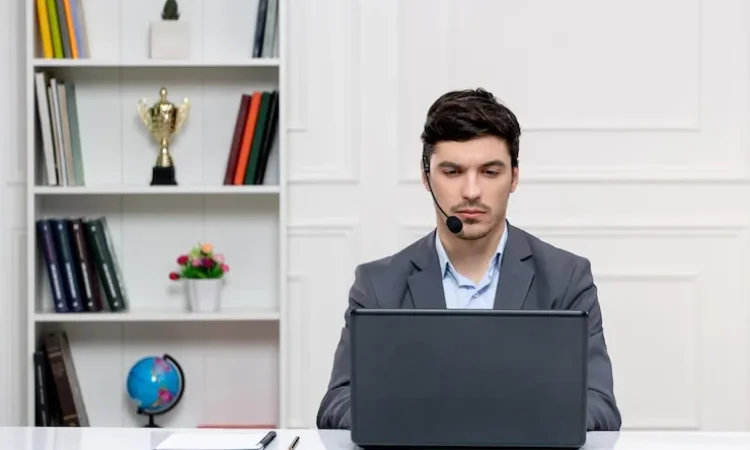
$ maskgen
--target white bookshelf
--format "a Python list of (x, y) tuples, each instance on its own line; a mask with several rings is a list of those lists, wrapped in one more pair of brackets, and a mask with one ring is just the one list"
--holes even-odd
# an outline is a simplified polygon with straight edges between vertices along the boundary
[[(203, 424), (240, 424), (285, 426), (286, 284), (286, 109), (285, 0), (279, 0), (278, 51), (273, 57), (252, 58), (252, 51), (258, 0), (178, 0), (182, 20), (191, 23), (191, 58), (186, 60), (152, 60), (148, 55), (149, 22), (160, 19), (163, 0), (83, 0), (90, 54), (86, 59), (44, 59), (39, 38), (35, 0), (26, 1), (27, 84), (27, 275), (27, 321), (27, 425), (35, 424), (35, 392), (33, 356), (45, 331), (66, 330), (91, 426), (143, 426), (147, 421), (128, 400), (125, 382), (130, 366), (142, 357), (167, 353), (179, 361), (186, 375), (186, 390), (177, 408), (155, 420), (161, 426), (190, 428)], [(55, 313), (44, 261), (38, 248), (36, 220), (48, 217), (93, 217), (106, 216), (129, 300), (127, 312), (109, 312), (105, 312)], [(85, 186), (50, 186), (44, 184), (44, 156), (38, 136), (34, 73), (41, 71), (75, 85)], [(224, 186), (224, 176), (242, 94), (274, 89), (280, 91), (279, 114), (274, 145), (262, 185)], [(189, 313), (181, 283), (169, 280), (168, 273), (177, 269), (175, 259), (200, 241), (212, 243), (226, 257), (231, 269), (224, 286), (222, 311), (214, 313)], [(170, 148), (175, 162), (178, 186), (149, 186), (158, 148), (138, 118), (137, 103), (143, 97), (155, 103), (162, 85), (168, 89), (168, 99), (179, 106), (184, 96), (190, 99), (191, 113)]]

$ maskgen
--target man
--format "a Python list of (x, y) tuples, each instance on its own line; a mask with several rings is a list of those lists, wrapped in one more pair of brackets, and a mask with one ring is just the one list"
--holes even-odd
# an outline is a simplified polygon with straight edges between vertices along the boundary
[[(603, 332), (602, 317), (589, 260), (552, 246), (508, 223), (506, 213), (509, 196), (515, 191), (519, 178), (518, 162), (520, 127), (514, 114), (483, 89), (452, 92), (442, 95), (429, 109), (423, 132), (422, 180), (426, 189), (434, 194), (437, 229), (394, 255), (357, 266), (345, 316), (345, 324), (336, 352), (328, 390), (321, 402), (317, 418), (317, 428), (349, 429), (351, 425), (350, 399), (349, 314), (353, 308), (428, 308), (549, 309), (582, 310), (589, 313), (589, 370), (587, 429), (593, 431), (618, 431), (621, 425), (621, 416), (614, 397), (612, 370)], [(454, 229), (445, 215), (460, 218), (461, 231)]]

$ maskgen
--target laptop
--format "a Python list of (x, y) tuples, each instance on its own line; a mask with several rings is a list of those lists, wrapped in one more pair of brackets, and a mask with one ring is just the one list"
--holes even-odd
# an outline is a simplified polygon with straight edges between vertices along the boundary
[(581, 448), (586, 442), (587, 408), (587, 382), (588, 314), (579, 311), (483, 310), (358, 309), (352, 312), (350, 325), (351, 347), (351, 437), (354, 444), (364, 448), (401, 447), (487, 447), (504, 448), (532, 447)]

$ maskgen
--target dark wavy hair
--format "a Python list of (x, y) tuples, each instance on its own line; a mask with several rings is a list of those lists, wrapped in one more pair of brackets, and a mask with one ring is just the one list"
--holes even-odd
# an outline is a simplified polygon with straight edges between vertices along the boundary
[(439, 97), (429, 108), (421, 138), (423, 145), (423, 152), (422, 157), (428, 161), (434, 151), (435, 145), (442, 141), (465, 141), (486, 136), (494, 136), (505, 142), (509, 150), (512, 168), (518, 167), (519, 141), (521, 130), (516, 117), (511, 110), (497, 101), (493, 94), (482, 88), (447, 92)]

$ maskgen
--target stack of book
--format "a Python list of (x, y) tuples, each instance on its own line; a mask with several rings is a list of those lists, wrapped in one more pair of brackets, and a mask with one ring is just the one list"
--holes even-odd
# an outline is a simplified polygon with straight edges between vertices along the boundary
[(47, 59), (81, 59), (90, 57), (83, 5), (83, 0), (35, 0), (39, 34), (43, 57)]
[(66, 82), (38, 71), (35, 75), (35, 86), (37, 109), (37, 118), (40, 125), (37, 129), (40, 134), (43, 153), (45, 184), (52, 186), (81, 186), (85, 185), (82, 156), (82, 147), (79, 126), (75, 87), (74, 83)]
[[(112, 312), (126, 311), (127, 295), (117, 258), (105, 216), (96, 218), (44, 218), (36, 221), (39, 248), (43, 257), (49, 281), (55, 312), (59, 313), (78, 312), (96, 312), (108, 310)], [(102, 297), (107, 301), (107, 308), (103, 305)]]
[(279, 93), (276, 89), (272, 91), (255, 91), (251, 94), (242, 95), (238, 112), (231, 146), (225, 173), (224, 185), (263, 185), (268, 159), (277, 134), (279, 103)]
[(86, 427), (90, 425), (88, 416), (73, 359), (67, 334), (64, 330), (46, 334), (40, 347), (33, 354), (34, 374), (36, 426), (47, 427)]

